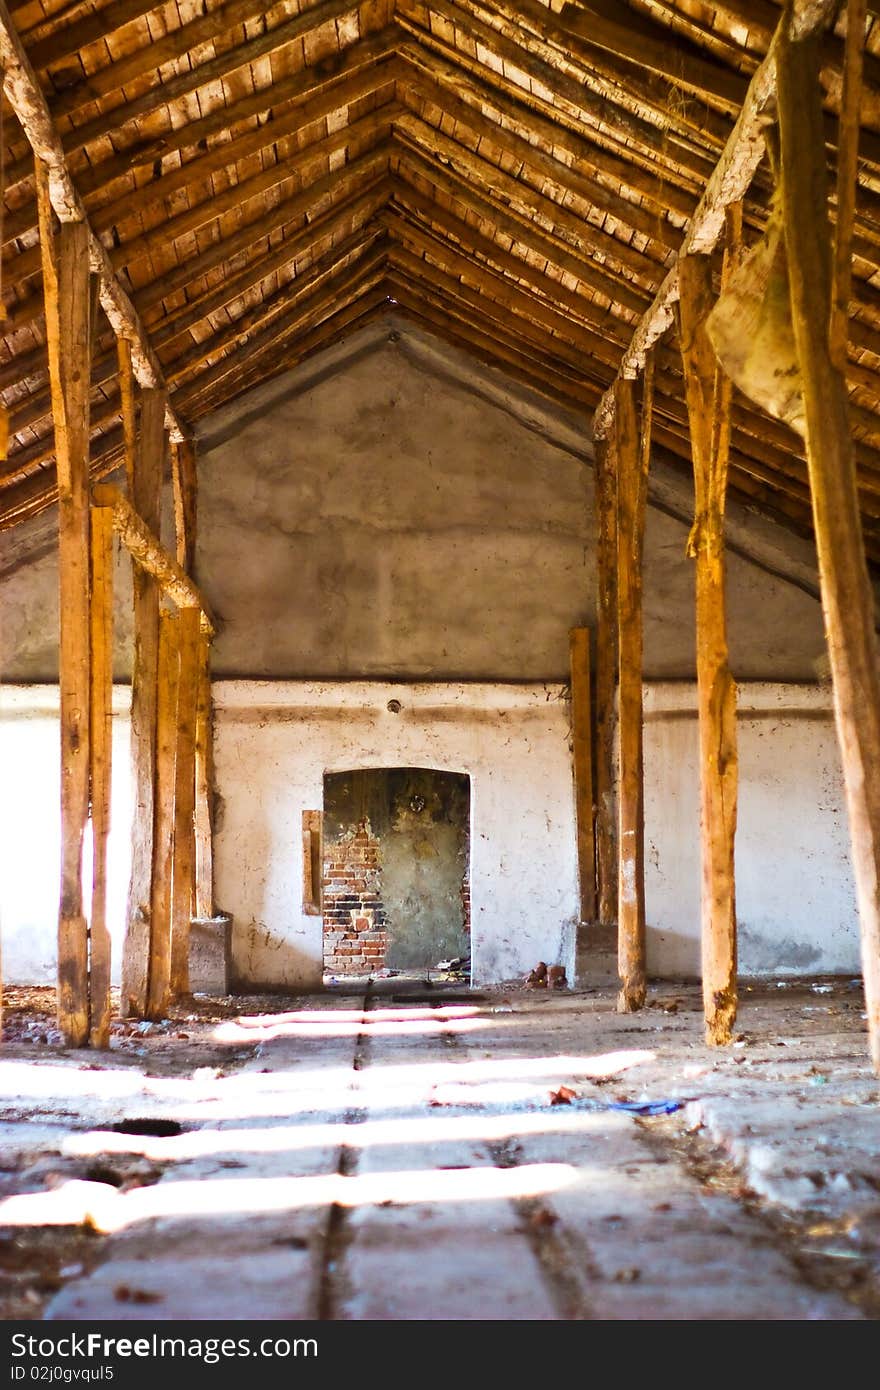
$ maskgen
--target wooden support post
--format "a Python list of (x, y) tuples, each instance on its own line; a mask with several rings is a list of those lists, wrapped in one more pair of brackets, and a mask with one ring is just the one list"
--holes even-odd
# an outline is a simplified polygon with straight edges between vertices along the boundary
[(156, 1019), (165, 1017), (170, 1002), (172, 910), (178, 701), (179, 677), (179, 642), (180, 614), (172, 610), (161, 610), (159, 617), (159, 641), (156, 763), (150, 946), (149, 960), (147, 1016)]
[(724, 526), (730, 422), (731, 387), (718, 366), (704, 325), (714, 302), (709, 256), (685, 256), (679, 261), (680, 331), (695, 481), (695, 519), (687, 552), (696, 559), (696, 646), (700, 748), (702, 989), (707, 1044), (729, 1044), (737, 1011), (737, 957), (734, 858), (737, 800), (736, 688), (728, 664), (725, 586)]
[(570, 630), (570, 667), (571, 719), (578, 859), (580, 914), (580, 923), (593, 923), (596, 918), (596, 872), (593, 811), (592, 740), (590, 686), (590, 631), (585, 627)]
[(131, 344), (125, 338), (118, 338), (117, 342), (118, 368), (124, 441), (124, 466), (129, 498), (134, 496), (137, 465), (138, 438), (137, 433), (137, 407), (132, 360)]
[(829, 337), (831, 302), (830, 254), (818, 42), (814, 37), (795, 41), (788, 32), (794, 15), (789, 4), (783, 22), (785, 33), (778, 52), (777, 69), (783, 206), (793, 325), (804, 398), (806, 446), (823, 607), (833, 684), (835, 715), (842, 758), (861, 930), (861, 947), (871, 1058), (880, 1073), (880, 675), (872, 596), (866, 567), (845, 381), (830, 352)]
[(595, 777), (596, 811), (596, 852), (599, 922), (609, 926), (617, 922), (618, 871), (615, 754), (615, 701), (618, 667), (617, 573), (617, 471), (612, 440), (596, 439), (595, 444), (595, 507), (597, 538), (598, 597), (597, 606), (595, 702), (596, 708), (596, 754)]
[(200, 611), (196, 608), (184, 608), (179, 611), (177, 622), (179, 649), (179, 681), (177, 703), (177, 743), (175, 773), (175, 792), (170, 987), (173, 999), (189, 995), (189, 947), (190, 925), (194, 910), (194, 875), (195, 853), (194, 829), (196, 717), (200, 668)]
[(173, 488), (177, 563), (188, 575), (192, 573), (195, 554), (197, 490), (195, 447), (191, 441), (185, 440), (172, 444), (172, 482)]
[[(643, 1007), (646, 991), (645, 941), (643, 740), (641, 571), (647, 487), (647, 450), (639, 438), (636, 407), (636, 383), (620, 377), (615, 384), (615, 426), (618, 490), (618, 573), (620, 773), (619, 791), (618, 967), (621, 985), (617, 1010), (627, 1012)], [(647, 428), (650, 395), (646, 370), (643, 433)]]
[(195, 739), (195, 916), (203, 920), (214, 916), (213, 876), (212, 813), (213, 759), (213, 727), (210, 664), (210, 638), (203, 632), (200, 637)]
[[(134, 649), (131, 714), (131, 732), (135, 805), (132, 839), (132, 862), (122, 963), (121, 1013), (144, 1017), (147, 1007), (152, 889), (156, 747), (159, 613), (159, 590), (155, 579), (135, 565), (133, 569), (134, 617)], [(141, 443), (134, 464), (133, 505), (146, 524), (158, 532), (165, 445), (164, 421), (165, 403), (162, 390), (143, 391), (141, 407)]]
[(82, 224), (63, 224), (56, 239), (52, 231), (47, 172), (39, 159), (35, 162), (43, 269), (47, 340), (55, 436), (59, 508), (59, 546), (61, 785), (61, 877), (58, 934), (58, 1022), (67, 1045), (83, 1046), (89, 1037), (88, 932), (83, 900), (83, 844), (89, 809), (90, 614), (89, 609), (89, 494), (90, 281), (88, 232)]
[(90, 727), (92, 831), (93, 835), (93, 876), (90, 933), (89, 980), (90, 1042), (93, 1047), (105, 1048), (109, 1045), (111, 1005), (111, 945), (106, 912), (107, 882), (107, 846), (111, 809), (113, 648), (113, 544), (112, 517), (105, 511), (94, 509), (91, 515), (91, 692)]

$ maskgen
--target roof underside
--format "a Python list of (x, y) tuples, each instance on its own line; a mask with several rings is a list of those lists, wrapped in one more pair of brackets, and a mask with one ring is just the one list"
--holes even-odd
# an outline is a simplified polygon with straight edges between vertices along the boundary
[[(10, 11), (62, 139), (74, 183), (162, 365), (178, 419), (191, 427), (242, 392), (288, 369), (390, 309), (589, 418), (673, 259), (781, 14), (777, 0), (438, 0), (289, 0), (267, 7), (266, 0), (29, 0)], [(5, 185), (2, 276), (7, 315), (0, 365), (0, 392), (11, 413), (9, 460), (0, 467), (0, 527), (29, 516), (54, 502), (54, 458), (32, 152), (15, 115), (4, 101)], [(861, 131), (848, 375), (868, 557), (880, 563), (880, 24), (870, 6)], [(811, 527), (807, 476), (800, 437), (737, 394), (731, 452), (731, 488), (804, 531)], [(94, 345), (92, 455), (97, 476), (117, 466), (122, 443), (114, 332), (101, 316)], [(678, 346), (669, 336), (657, 350), (653, 436), (658, 449), (687, 469), (690, 456)], [(843, 46), (836, 32), (824, 39), (829, 168), (834, 166)], [(744, 206), (745, 236), (753, 242), (766, 224), (772, 178), (762, 164)]]

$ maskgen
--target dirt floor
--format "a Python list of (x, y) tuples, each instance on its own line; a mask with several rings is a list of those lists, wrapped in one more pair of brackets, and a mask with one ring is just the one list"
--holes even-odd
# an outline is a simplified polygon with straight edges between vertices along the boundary
[[(7, 987), (0, 1067), (0, 1317), (7, 1319), (163, 1318), (482, 1319), (875, 1319), (880, 1313), (880, 1092), (869, 1066), (860, 982), (814, 979), (742, 986), (739, 1033), (728, 1050), (703, 1045), (699, 992), (693, 985), (656, 984), (641, 1014), (617, 1015), (612, 988), (549, 991), (516, 984), (484, 991), (429, 977), (337, 983), (318, 997), (196, 997), (157, 1025), (115, 1020), (109, 1052), (69, 1051), (55, 1030), (53, 990)], [(217, 1252), (222, 1244), (227, 1283), (217, 1283)]]

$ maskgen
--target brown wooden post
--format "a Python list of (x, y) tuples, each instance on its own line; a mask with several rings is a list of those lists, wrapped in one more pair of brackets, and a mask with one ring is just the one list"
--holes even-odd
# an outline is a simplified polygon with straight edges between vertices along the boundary
[(714, 302), (710, 257), (690, 255), (679, 260), (680, 332), (695, 481), (695, 520), (687, 552), (696, 559), (696, 645), (700, 755), (701, 824), (701, 921), (702, 985), (706, 1038), (709, 1044), (729, 1044), (737, 1012), (737, 956), (734, 857), (737, 799), (736, 688), (729, 669), (726, 618), (724, 528), (730, 422), (731, 387), (718, 366), (704, 325)]
[(598, 583), (595, 676), (596, 755), (595, 764), (596, 830), (596, 855), (599, 922), (609, 926), (617, 922), (618, 866), (615, 749), (615, 703), (618, 667), (617, 567), (617, 469), (613, 437), (597, 439), (594, 445)]
[(107, 878), (107, 840), (110, 826), (111, 804), (113, 656), (113, 535), (111, 514), (102, 508), (93, 508), (91, 514), (91, 690), (90, 726), (92, 828), (93, 836), (93, 879), (90, 930), (89, 989), (90, 1017), (90, 1042), (93, 1047), (105, 1048), (109, 1045), (111, 1004), (111, 945), (106, 912)]
[(199, 679), (200, 649), (200, 609), (183, 607), (178, 613), (179, 677), (177, 708), (177, 747), (176, 751), (171, 958), (170, 984), (173, 998), (189, 995), (189, 947), (190, 925), (194, 910), (194, 875), (195, 849), (194, 832), (196, 715)]
[(88, 930), (83, 901), (83, 844), (89, 809), (90, 748), (89, 743), (90, 680), (89, 543), (89, 400), (91, 361), (89, 244), (87, 230), (81, 223), (62, 224), (56, 239), (53, 235), (46, 168), (38, 158), (35, 162), (42, 258), (47, 340), (54, 425), (59, 506), (60, 708), (61, 744), (61, 876), (58, 933), (58, 1022), (67, 1045), (84, 1046), (89, 1036)]
[(124, 466), (129, 498), (133, 498), (135, 490), (135, 476), (138, 465), (138, 438), (137, 401), (132, 361), (131, 343), (126, 339), (120, 337), (117, 341), (118, 370), (121, 404), (121, 411), (124, 439)]
[[(131, 729), (135, 810), (132, 837), (132, 863), (122, 964), (121, 1012), (142, 1017), (146, 1012), (150, 954), (156, 746), (159, 612), (159, 591), (155, 580), (133, 565), (134, 623), (134, 650), (131, 711)], [(146, 524), (158, 534), (166, 436), (164, 430), (165, 392), (151, 389), (141, 393), (141, 442), (133, 463), (133, 505)]]
[(178, 611), (162, 609), (159, 616), (159, 643), (156, 758), (151, 916), (147, 1016), (156, 1019), (166, 1016), (170, 1001), (172, 913), (177, 732), (179, 675), (179, 639), (180, 617)]
[(823, 607), (833, 685), (835, 714), (843, 766), (861, 930), (861, 947), (871, 1058), (880, 1073), (880, 677), (872, 595), (865, 560), (845, 380), (830, 351), (831, 265), (821, 86), (819, 80), (820, 42), (816, 37), (793, 41), (788, 32), (793, 7), (787, 6), (777, 64), (783, 207), (794, 335), (803, 388), (806, 446)]
[(645, 440), (650, 414), (650, 392), (647, 369), (641, 440), (637, 424), (636, 382), (620, 377), (615, 384), (615, 421), (618, 511), (619, 733), (620, 756), (619, 809), (618, 968), (621, 983), (617, 1009), (625, 1013), (643, 1007), (646, 993), (644, 868), (644, 828), (641, 568), (646, 504), (648, 451)]
[(575, 798), (580, 914), (580, 921), (591, 923), (596, 920), (596, 869), (595, 858), (590, 681), (590, 631), (586, 628), (574, 628), (569, 633), (572, 746)]
[(214, 916), (212, 821), (213, 751), (213, 726), (210, 667), (210, 638), (202, 632), (200, 637), (195, 739), (195, 916), (204, 919)]

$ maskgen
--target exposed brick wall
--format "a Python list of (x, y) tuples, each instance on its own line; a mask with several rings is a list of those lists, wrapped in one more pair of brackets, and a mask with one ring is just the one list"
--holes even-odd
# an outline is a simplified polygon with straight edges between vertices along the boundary
[(372, 835), (369, 820), (359, 821), (357, 830), (326, 846), (323, 885), (324, 919), (324, 969), (332, 975), (358, 975), (376, 972), (384, 965), (387, 942), (387, 920), (380, 893), (379, 841)]

